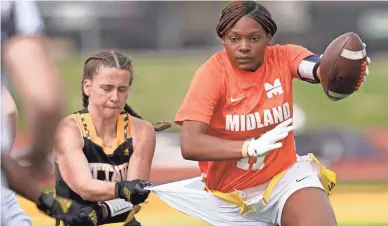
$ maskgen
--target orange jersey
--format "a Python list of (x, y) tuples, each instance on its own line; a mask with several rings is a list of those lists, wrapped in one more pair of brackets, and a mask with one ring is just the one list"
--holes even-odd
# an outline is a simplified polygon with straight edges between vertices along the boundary
[[(293, 115), (293, 102), (292, 79), (298, 76), (298, 67), (302, 60), (313, 53), (302, 47), (294, 45), (276, 45), (267, 48), (263, 65), (255, 72), (242, 71), (231, 64), (225, 50), (215, 54), (197, 70), (186, 96), (176, 116), (175, 122), (180, 125), (186, 120), (200, 121), (209, 125), (207, 134), (216, 137), (229, 140), (244, 140), (258, 137)], [(294, 136), (291, 132), (283, 141), (283, 147), (273, 151), (261, 158), (246, 158), (238, 160), (199, 162), (201, 172), (208, 174), (206, 182), (209, 189), (225, 192), (244, 189), (262, 184), (268, 181), (278, 173), (286, 169), (296, 161), (296, 153), (294, 143)]]

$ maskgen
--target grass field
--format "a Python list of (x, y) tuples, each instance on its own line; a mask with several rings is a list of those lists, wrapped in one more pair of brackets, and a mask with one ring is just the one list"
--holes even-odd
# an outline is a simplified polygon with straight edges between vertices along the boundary
[[(135, 78), (129, 99), (130, 105), (143, 116), (150, 121), (154, 122), (162, 120), (173, 120), (176, 112), (187, 90), (196, 69), (207, 60), (212, 53), (208, 52), (195, 53), (194, 52), (168, 54), (164, 53), (129, 53), (133, 60), (135, 72)], [(388, 110), (388, 103), (386, 99), (388, 92), (386, 85), (388, 81), (388, 66), (382, 62), (375, 62), (370, 67), (370, 74), (367, 82), (359, 92), (339, 102), (332, 102), (325, 96), (320, 85), (313, 85), (295, 80), (295, 102), (305, 110), (307, 115), (307, 127), (337, 126), (344, 126), (359, 127), (388, 125), (388, 118), (386, 114)], [(81, 108), (81, 87), (82, 67), (85, 56), (74, 55), (60, 62), (60, 69), (63, 75), (69, 97), (67, 112), (72, 112)]]

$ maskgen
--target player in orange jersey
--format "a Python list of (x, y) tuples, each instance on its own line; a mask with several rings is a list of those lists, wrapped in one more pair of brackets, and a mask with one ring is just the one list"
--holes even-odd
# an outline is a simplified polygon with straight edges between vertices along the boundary
[(272, 225), (295, 226), (303, 225), (326, 226), (336, 225), (336, 219), (328, 197), (333, 191), (336, 182), (335, 173), (320, 165), (313, 155), (301, 156), (296, 155), (292, 122), (293, 110), (293, 95), (292, 82), (294, 78), (314, 83), (319, 83), (319, 69), (320, 57), (300, 46), (292, 45), (271, 45), (271, 40), (278, 28), (267, 9), (253, 1), (238, 1), (228, 4), (224, 9), (216, 31), (222, 40), (225, 49), (215, 54), (198, 69), (185, 98), (176, 116), (176, 124), (182, 125), (181, 140), (182, 155), (185, 159), (199, 161), (200, 169), (203, 175), (202, 179), (196, 178), (150, 188), (170, 205), (185, 213), (202, 219), (214, 225), (249, 225), (262, 226)]

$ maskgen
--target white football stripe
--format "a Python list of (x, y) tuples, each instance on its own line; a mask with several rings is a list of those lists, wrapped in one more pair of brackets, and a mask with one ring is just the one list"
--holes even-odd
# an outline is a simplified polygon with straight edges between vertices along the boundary
[(333, 92), (329, 90), (328, 92), (329, 96), (336, 98), (338, 98), (342, 99), (350, 95), (351, 94), (341, 94)]
[(347, 59), (352, 60), (360, 60), (366, 57), (366, 49), (364, 48), (363, 50), (359, 51), (354, 51), (346, 49), (343, 49), (341, 53), (341, 56)]

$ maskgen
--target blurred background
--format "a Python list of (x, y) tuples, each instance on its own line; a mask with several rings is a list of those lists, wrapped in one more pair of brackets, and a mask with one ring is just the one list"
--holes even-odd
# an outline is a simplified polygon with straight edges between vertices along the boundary
[[(278, 25), (278, 31), (273, 40), (275, 44), (299, 44), (320, 55), (332, 40), (346, 32), (357, 32), (367, 45), (367, 49), (372, 62), (368, 79), (359, 92), (339, 102), (332, 102), (325, 95), (321, 86), (295, 81), (295, 122), (297, 126), (296, 146), (299, 154), (313, 153), (329, 167), (337, 172), (339, 183), (337, 192), (331, 197), (340, 225), (388, 225), (388, 133), (388, 25), (388, 2), (337, 2), (265, 1), (261, 3), (268, 8)], [(196, 69), (214, 53), (223, 47), (214, 31), (223, 7), (227, 4), (223, 1), (210, 2), (184, 1), (178, 2), (118, 1), (40, 1), (39, 5), (48, 35), (47, 46), (61, 71), (68, 92), (68, 106), (65, 112), (68, 114), (81, 108), (81, 81), (83, 61), (92, 52), (104, 49), (115, 48), (131, 56), (135, 70), (135, 78), (128, 102), (142, 117), (151, 122), (174, 119), (177, 110), (184, 97)], [(192, 177), (199, 175), (197, 163), (183, 160), (180, 154), (179, 143), (179, 128), (175, 125), (169, 131), (158, 133), (152, 175), (152, 181), (156, 184)], [(207, 225), (198, 220), (184, 215), (170, 208), (152, 195), (150, 203), (145, 204), (138, 218), (145, 225)], [(20, 118), (20, 130), (13, 152), (15, 156), (22, 155), (28, 151), (29, 136), (24, 119)], [(42, 215), (27, 201), (19, 199), (29, 214), (33, 215), (34, 225), (53, 225), (53, 221)], [(54, 184), (53, 180), (41, 182), (49, 188)], [(5, 83), (7, 78), (3, 76)]]

